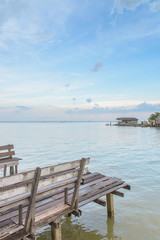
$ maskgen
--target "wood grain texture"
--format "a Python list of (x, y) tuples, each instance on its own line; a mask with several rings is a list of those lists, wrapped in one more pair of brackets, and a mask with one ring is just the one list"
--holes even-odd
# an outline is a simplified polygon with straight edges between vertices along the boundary
[[(16, 240), (24, 238), (31, 235), (36, 227), (36, 229), (51, 223), (53, 236), (52, 238), (56, 236), (55, 232), (55, 221), (66, 214), (74, 214), (79, 217), (81, 214), (79, 207), (83, 206), (93, 201), (103, 206), (107, 203), (99, 198), (106, 195), (107, 201), (108, 215), (112, 217), (114, 212), (113, 203), (113, 194), (120, 196), (124, 196), (124, 194), (118, 191), (121, 187), (129, 190), (130, 186), (120, 179), (111, 177), (105, 176), (97, 172), (88, 174), (88, 168), (85, 168), (85, 160), (88, 164), (89, 160), (83, 159), (68, 163), (56, 165), (37, 170), (35, 176), (32, 171), (11, 176), (4, 179), (0, 179), (2, 186), (0, 189), (0, 240)], [(41, 170), (41, 176), (39, 175)], [(33, 239), (35, 238), (33, 234)]]
[(0, 146), (0, 150), (10, 150), (14, 148), (13, 144), (8, 145)]

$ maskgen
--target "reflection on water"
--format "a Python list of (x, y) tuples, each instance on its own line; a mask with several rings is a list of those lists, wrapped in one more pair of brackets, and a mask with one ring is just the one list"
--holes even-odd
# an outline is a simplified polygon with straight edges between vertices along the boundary
[[(66, 217), (62, 219), (62, 239), (65, 240), (121, 240), (121, 238), (115, 235), (114, 232), (114, 218), (108, 218), (106, 222), (106, 235), (101, 235), (103, 234), (98, 233), (98, 230), (92, 230), (92, 231), (86, 228), (85, 227), (85, 226), (81, 224), (76, 220), (74, 219), (73, 221), (71, 217)], [(51, 240), (51, 234), (49, 226), (48, 229), (47, 227), (43, 233), (41, 233), (37, 234), (37, 240)], [(96, 225), (96, 217), (95, 219), (95, 227)]]

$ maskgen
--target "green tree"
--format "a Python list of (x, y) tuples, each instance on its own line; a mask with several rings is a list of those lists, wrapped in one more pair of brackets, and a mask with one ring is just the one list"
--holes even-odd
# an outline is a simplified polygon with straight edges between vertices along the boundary
[(148, 119), (149, 120), (155, 120), (159, 115), (160, 117), (160, 112), (155, 112), (153, 115), (152, 113)]

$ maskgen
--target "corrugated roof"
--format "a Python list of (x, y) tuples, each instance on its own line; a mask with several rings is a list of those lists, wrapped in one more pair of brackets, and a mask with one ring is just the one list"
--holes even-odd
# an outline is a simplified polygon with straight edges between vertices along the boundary
[(123, 118), (118, 118), (115, 120), (119, 120), (132, 121), (137, 121), (139, 119), (135, 118), (131, 118), (121, 117)]

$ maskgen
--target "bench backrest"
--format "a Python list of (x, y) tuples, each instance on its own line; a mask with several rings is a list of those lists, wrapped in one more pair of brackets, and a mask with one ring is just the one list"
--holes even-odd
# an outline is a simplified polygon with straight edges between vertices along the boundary
[[(90, 159), (88, 158), (83, 159), (71, 162), (56, 165), (43, 168), (42, 169), (38, 168), (36, 170), (25, 172), (20, 173), (16, 175), (10, 176), (4, 178), (0, 178), (0, 212), (2, 212), (21, 205), (30, 205), (32, 197), (37, 201), (42, 199), (48, 194), (52, 194), (58, 191), (65, 191), (66, 188), (75, 187), (74, 190), (72, 202), (72, 207), (73, 209), (76, 200), (79, 189), (80, 182), (82, 177), (82, 174), (86, 174), (88, 172), (88, 168), (83, 167), (89, 163)], [(32, 196), (34, 192), (35, 196)], [(33, 189), (36, 187), (38, 189)], [(37, 184), (37, 186), (34, 185)]]
[(12, 155), (15, 155), (15, 152), (13, 151), (14, 147), (13, 145), (3, 145), (5, 146), (0, 146), (0, 160), (9, 159), (10, 159), (14, 156)]

